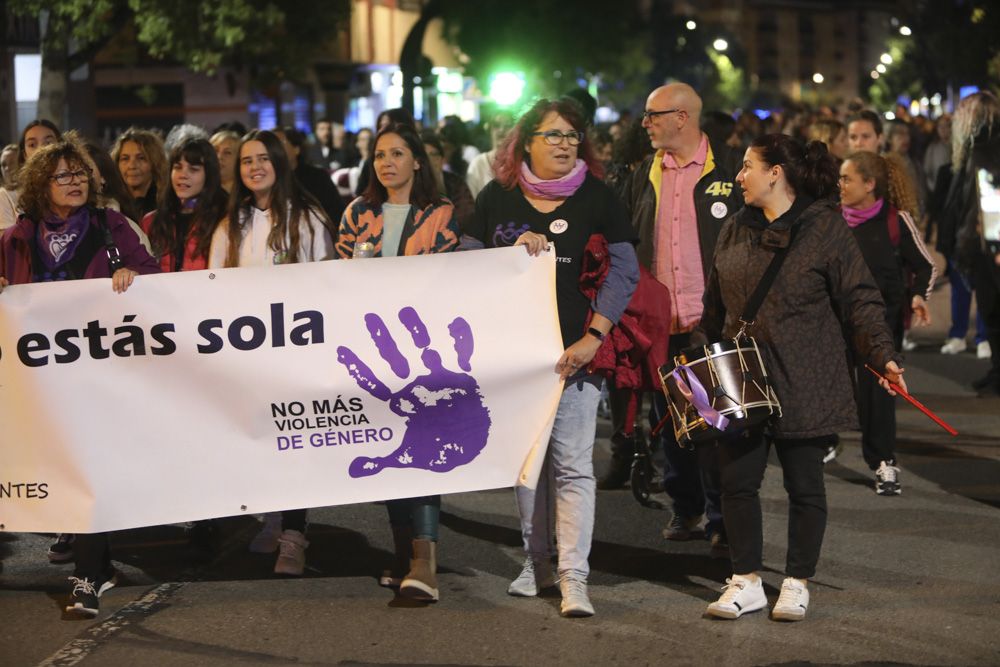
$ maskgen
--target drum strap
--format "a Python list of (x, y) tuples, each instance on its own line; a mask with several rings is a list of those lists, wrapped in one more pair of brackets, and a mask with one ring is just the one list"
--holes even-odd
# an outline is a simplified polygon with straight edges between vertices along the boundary
[(754, 323), (756, 316), (780, 269), (787, 255), (790, 250), (800, 224), (793, 224), (790, 229), (789, 242), (787, 246), (777, 249), (772, 259), (752, 294), (746, 303), (740, 319), (742, 326), (741, 333), (745, 332), (746, 328)]

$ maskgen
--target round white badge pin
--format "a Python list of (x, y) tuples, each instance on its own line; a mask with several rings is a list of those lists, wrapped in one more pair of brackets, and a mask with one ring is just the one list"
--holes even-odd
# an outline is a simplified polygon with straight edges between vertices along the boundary
[(728, 211), (727, 205), (723, 202), (716, 202), (712, 204), (710, 211), (712, 215), (717, 219), (723, 218), (727, 215)]
[(568, 222), (563, 219), (558, 219), (551, 222), (549, 228), (550, 232), (554, 234), (560, 234), (564, 232), (568, 229)]

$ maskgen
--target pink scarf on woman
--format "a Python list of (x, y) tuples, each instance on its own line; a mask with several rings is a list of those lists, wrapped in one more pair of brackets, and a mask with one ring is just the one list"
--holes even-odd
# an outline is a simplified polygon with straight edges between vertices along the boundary
[(538, 198), (551, 200), (564, 199), (574, 194), (584, 181), (588, 171), (586, 163), (582, 159), (577, 159), (574, 167), (567, 175), (557, 179), (545, 180), (538, 177), (532, 172), (526, 162), (522, 162), (521, 169), (518, 180), (520, 187), (525, 194)]
[(876, 216), (882, 208), (884, 200), (879, 197), (872, 206), (864, 209), (857, 209), (842, 205), (841, 208), (843, 216), (850, 228), (854, 228)]

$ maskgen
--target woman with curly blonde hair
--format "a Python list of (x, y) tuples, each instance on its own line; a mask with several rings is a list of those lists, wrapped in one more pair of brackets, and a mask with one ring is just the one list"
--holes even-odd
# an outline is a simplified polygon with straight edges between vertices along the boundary
[[(856, 240), (886, 304), (885, 313), (897, 350), (902, 346), (904, 317), (908, 309), (913, 308), (913, 324), (930, 325), (930, 312), (925, 301), (930, 298), (937, 272), (932, 258), (917, 230), (913, 215), (916, 197), (904, 166), (892, 155), (882, 156), (862, 151), (849, 155), (840, 168), (841, 211)], [(899, 495), (901, 491), (895, 455), (895, 405), (893, 398), (879, 388), (877, 381), (860, 362), (855, 369), (857, 384), (856, 398), (861, 425), (863, 457), (875, 474), (875, 492), (880, 495)], [(912, 287), (907, 286), (908, 273), (913, 273)]]
[(168, 169), (166, 153), (162, 139), (153, 132), (132, 127), (118, 137), (111, 151), (111, 156), (118, 167), (121, 175), (139, 206), (141, 215), (156, 210), (158, 192), (167, 185)]

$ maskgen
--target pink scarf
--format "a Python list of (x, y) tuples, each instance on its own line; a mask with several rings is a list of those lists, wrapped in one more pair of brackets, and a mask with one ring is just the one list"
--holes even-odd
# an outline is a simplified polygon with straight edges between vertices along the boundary
[(564, 199), (574, 194), (584, 181), (588, 172), (587, 164), (582, 159), (577, 159), (574, 168), (565, 176), (557, 179), (547, 180), (541, 179), (532, 173), (526, 162), (522, 162), (520, 175), (518, 181), (523, 192), (534, 197), (551, 200)]
[(854, 228), (876, 216), (883, 206), (883, 199), (879, 197), (872, 206), (864, 209), (857, 209), (842, 205), (841, 207), (842, 215), (850, 228)]

